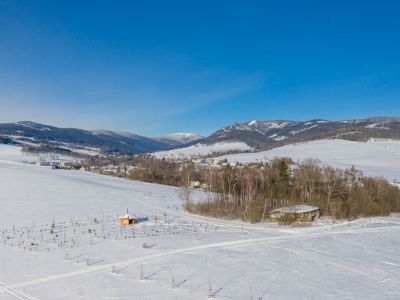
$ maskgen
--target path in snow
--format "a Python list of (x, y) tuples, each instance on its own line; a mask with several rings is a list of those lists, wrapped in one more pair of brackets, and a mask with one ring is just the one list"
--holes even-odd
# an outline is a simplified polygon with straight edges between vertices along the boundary
[[(18, 158), (18, 148), (7, 149), (9, 154), (2, 156), (0, 147), (0, 206), (0, 279), (1, 299), (131, 299), (206, 299), (210, 283), (211, 293), (217, 299), (294, 299), (332, 299), (398, 299), (400, 293), (399, 250), (400, 216), (364, 219), (348, 222), (333, 223), (323, 220), (310, 227), (300, 228), (286, 228), (271, 224), (245, 224), (239, 221), (227, 221), (192, 215), (182, 211), (179, 189), (163, 186), (123, 180), (85, 172), (56, 170), (15, 163)], [(117, 217), (127, 209), (140, 215), (147, 214), (151, 219), (149, 223), (124, 229), (115, 223)], [(88, 229), (101, 231), (102, 223), (94, 223), (93, 218), (107, 219), (104, 236), (89, 233)], [(199, 201), (208, 197), (203, 193), (194, 191), (192, 197)], [(57, 224), (55, 233), (49, 232), (53, 220)], [(144, 270), (144, 280), (140, 280), (140, 269)], [(176, 279), (175, 286), (171, 287), (172, 278)], [(77, 243), (71, 246), (71, 238)], [(64, 240), (65, 248), (59, 245)], [(111, 273), (114, 265), (117, 272)], [(150, 247), (142, 247), (146, 242)]]

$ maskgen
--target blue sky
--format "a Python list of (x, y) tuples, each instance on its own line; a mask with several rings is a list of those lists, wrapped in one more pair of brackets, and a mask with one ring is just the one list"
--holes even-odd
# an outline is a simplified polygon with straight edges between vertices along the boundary
[(129, 131), (144, 135), (159, 135), (174, 132), (193, 132), (208, 134), (225, 125), (257, 119), (284, 119), (303, 120), (315, 118), (342, 119), (381, 115), (400, 116), (400, 1), (160, 1), (33, 1), (3, 0), (0, 4), (0, 122), (31, 120), (63, 127), (98, 128)]

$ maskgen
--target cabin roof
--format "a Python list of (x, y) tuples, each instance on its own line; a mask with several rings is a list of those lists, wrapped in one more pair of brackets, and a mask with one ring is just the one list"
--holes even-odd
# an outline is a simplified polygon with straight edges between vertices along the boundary
[(122, 215), (118, 218), (121, 219), (133, 219), (133, 216), (132, 215), (127, 213), (127, 214)]
[(315, 211), (319, 209), (320, 208), (316, 206), (304, 205), (294, 205), (296, 206), (291, 206), (279, 208), (272, 211), (272, 213), (279, 213), (277, 212), (284, 213), (305, 213)]

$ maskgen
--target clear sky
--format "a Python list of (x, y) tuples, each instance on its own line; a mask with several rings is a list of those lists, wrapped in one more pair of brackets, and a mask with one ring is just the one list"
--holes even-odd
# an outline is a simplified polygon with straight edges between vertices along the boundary
[(35, 1), (1, 0), (0, 5), (0, 123), (27, 120), (65, 127), (122, 130), (150, 136), (174, 132), (193, 132), (208, 134), (221, 127), (232, 123), (252, 120), (284, 119), (303, 120), (315, 118), (342, 119), (381, 115), (400, 116), (400, 1), (337, 0), (327, 1), (219, 1), (176, 1), (172, 0), (164, 1)]

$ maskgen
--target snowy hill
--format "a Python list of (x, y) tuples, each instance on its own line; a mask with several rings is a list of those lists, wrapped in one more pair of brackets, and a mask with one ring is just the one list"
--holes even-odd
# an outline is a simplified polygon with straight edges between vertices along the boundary
[[(17, 147), (0, 145), (0, 258), (0, 299), (149, 299), (153, 300), (178, 299), (206, 299), (210, 296), (215, 299), (293, 299), (294, 294), (299, 299), (398, 299), (400, 276), (399, 250), (400, 216), (333, 223), (326, 220), (304, 228), (285, 228), (270, 224), (251, 224), (200, 217), (187, 214), (181, 209), (180, 189), (163, 186), (130, 181), (78, 171), (52, 170), (46, 167), (38, 167), (17, 163)], [(127, 207), (132, 214), (150, 217), (150, 222), (123, 227), (117, 223), (117, 216), (126, 212)], [(191, 197), (199, 202), (208, 198), (203, 192), (192, 192)]]
[(320, 140), (289, 145), (262, 152), (248, 153), (227, 155), (214, 158), (214, 161), (225, 159), (232, 163), (238, 162), (243, 163), (267, 161), (276, 157), (290, 157), (295, 161), (308, 159), (310, 158), (320, 160), (322, 164), (329, 165), (338, 168), (349, 168), (353, 166), (370, 176), (382, 176), (392, 181), (395, 180), (400, 182), (400, 141), (384, 140), (373, 140), (366, 142), (358, 142), (337, 139), (333, 140)]
[(323, 139), (339, 138), (349, 140), (366, 141), (370, 138), (385, 138), (400, 139), (400, 118), (394, 117), (374, 117), (372, 118), (336, 121), (317, 119), (302, 122), (298, 121), (284, 120), (262, 121), (254, 120), (249, 122), (230, 125), (219, 130), (200, 142), (208, 144), (218, 142), (242, 141), (252, 147), (259, 149), (270, 149), (288, 144)]
[(0, 124), (0, 143), (35, 144), (44, 143), (73, 150), (79, 153), (88, 153), (93, 154), (93, 149), (104, 154), (118, 153), (123, 154), (135, 154), (151, 152), (168, 149), (197, 141), (203, 137), (199, 135), (191, 133), (176, 133), (159, 137), (149, 138), (128, 132), (124, 132), (105, 130), (85, 130), (73, 128), (60, 128), (48, 125), (45, 125), (29, 121), (22, 121), (20, 122)]
[[(75, 155), (63, 154), (51, 153), (47, 152), (33, 153), (27, 153), (22, 151), (22, 147), (16, 145), (12, 145), (0, 144), (0, 162), (4, 163), (13, 164), (19, 164), (23, 165), (28, 164), (33, 164), (41, 162), (52, 163), (59, 163), (62, 161), (75, 162), (79, 163), (83, 160)], [(86, 150), (75, 150), (80, 151), (85, 154), (92, 155)]]
[(8, 145), (0, 144), (0, 162), (7, 163), (22, 163), (22, 158), (21, 147), (16, 146), (12, 145)]
[(103, 154), (131, 154), (148, 153), (166, 150), (198, 144), (211, 145), (218, 143), (243, 143), (257, 150), (266, 150), (290, 144), (315, 140), (337, 138), (356, 141), (366, 141), (371, 138), (381, 138), (400, 139), (400, 118), (394, 117), (374, 117), (372, 118), (336, 121), (317, 119), (306, 121), (276, 120), (268, 121), (261, 121), (255, 120), (244, 123), (236, 123), (218, 130), (209, 136), (205, 137), (190, 133), (177, 133), (169, 135), (150, 138), (127, 132), (119, 132), (107, 130), (85, 130), (73, 128), (62, 128), (26, 121), (12, 123), (0, 124), (0, 143), (9, 143), (13, 141), (20, 143), (45, 143), (72, 148), (97, 149)]
[(158, 158), (181, 159), (197, 158), (213, 154), (214, 153), (221, 153), (235, 151), (241, 152), (248, 151), (252, 151), (253, 149), (244, 143), (240, 142), (232, 142), (230, 143), (216, 143), (211, 145), (199, 144), (192, 145), (187, 147), (181, 148), (165, 151), (155, 152), (153, 155)]
[(80, 148), (98, 148), (103, 153), (124, 153), (133, 154), (157, 151), (169, 148), (170, 145), (141, 136), (130, 133), (109, 131), (105, 130), (95, 130), (91, 131), (73, 128), (60, 128), (52, 126), (40, 124), (28, 121), (0, 124), (0, 137), (6, 137), (18, 143), (44, 143), (61, 146)]
[(194, 142), (203, 138), (205, 138), (202, 136), (197, 134), (189, 133), (173, 133), (175, 134), (171, 134), (163, 136), (157, 137), (153, 137), (152, 139), (162, 142), (170, 144), (172, 146), (176, 146), (188, 143)]

